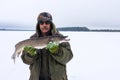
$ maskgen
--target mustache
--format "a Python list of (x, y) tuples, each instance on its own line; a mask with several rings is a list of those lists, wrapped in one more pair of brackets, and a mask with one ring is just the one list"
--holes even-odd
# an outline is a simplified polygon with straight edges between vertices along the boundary
[(49, 29), (47, 28), (49, 27), (45, 26), (41, 29)]

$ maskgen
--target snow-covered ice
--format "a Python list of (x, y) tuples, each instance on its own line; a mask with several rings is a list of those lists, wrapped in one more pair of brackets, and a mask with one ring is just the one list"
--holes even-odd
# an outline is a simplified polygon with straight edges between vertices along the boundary
[[(67, 35), (69, 36), (70, 40), (70, 42), (74, 57), (73, 58), (67, 65), (67, 72), (69, 80), (120, 80), (120, 39), (120, 33), (118, 32), (61, 32), (62, 34)], [(20, 57), (16, 58), (16, 62), (15, 65), (12, 59), (11, 60), (11, 55), (13, 54), (15, 47), (14, 49), (14, 45), (18, 42), (28, 38), (35, 32), (33, 31), (0, 31), (0, 55), (1, 55), (0, 59), (1, 63), (0, 70), (0, 80), (28, 80), (29, 78), (29, 66), (23, 63)]]

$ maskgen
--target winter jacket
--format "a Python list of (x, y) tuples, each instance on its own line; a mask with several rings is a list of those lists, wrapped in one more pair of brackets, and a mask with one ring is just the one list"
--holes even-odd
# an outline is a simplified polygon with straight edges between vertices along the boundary
[[(68, 80), (67, 77), (66, 64), (71, 60), (73, 56), (69, 42), (64, 42), (59, 44), (59, 48), (57, 52), (55, 54), (51, 54), (46, 48), (41, 49), (37, 49), (37, 55), (33, 56), (31, 56), (27, 53), (24, 50), (22, 53), (21, 57), (23, 62), (26, 64), (30, 65), (29, 70), (30, 68), (30, 76), (29, 80), (40, 80), (39, 77), (42, 76), (46, 76), (50, 79), (49, 80)], [(56, 29), (54, 25), (51, 27), (53, 27), (51, 33), (52, 31), (52, 35), (61, 35)], [(38, 34), (38, 24), (36, 27), (36, 33), (32, 36), (30, 37), (32, 38), (39, 37), (40, 34)], [(49, 79), (45, 79), (47, 80)]]

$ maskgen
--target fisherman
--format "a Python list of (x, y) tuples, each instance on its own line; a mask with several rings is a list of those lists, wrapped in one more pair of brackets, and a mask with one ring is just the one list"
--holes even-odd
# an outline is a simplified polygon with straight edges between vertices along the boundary
[[(72, 59), (73, 55), (69, 42), (63, 42), (59, 44), (58, 44), (55, 42), (49, 42), (45, 48), (41, 49), (37, 49), (31, 46), (25, 46), (21, 56), (23, 62), (26, 64), (30, 65), (30, 76), (29, 80), (68, 80), (67, 76), (66, 65), (71, 59)], [(35, 38), (49, 36), (54, 35), (58, 35), (62, 36), (56, 28), (52, 20), (52, 17), (50, 13), (46, 12), (43, 12), (39, 14), (37, 20), (36, 29), (36, 33), (31, 36), (30, 38)]]

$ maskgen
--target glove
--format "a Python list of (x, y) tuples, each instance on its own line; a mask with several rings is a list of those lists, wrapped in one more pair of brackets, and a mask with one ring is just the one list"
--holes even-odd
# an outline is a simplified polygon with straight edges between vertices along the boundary
[(25, 51), (32, 56), (35, 56), (37, 53), (36, 48), (34, 48), (31, 46), (25, 46), (24, 48), (24, 52)]
[(59, 46), (58, 43), (54, 42), (49, 42), (46, 47), (46, 49), (47, 49), (53, 54), (57, 51)]

